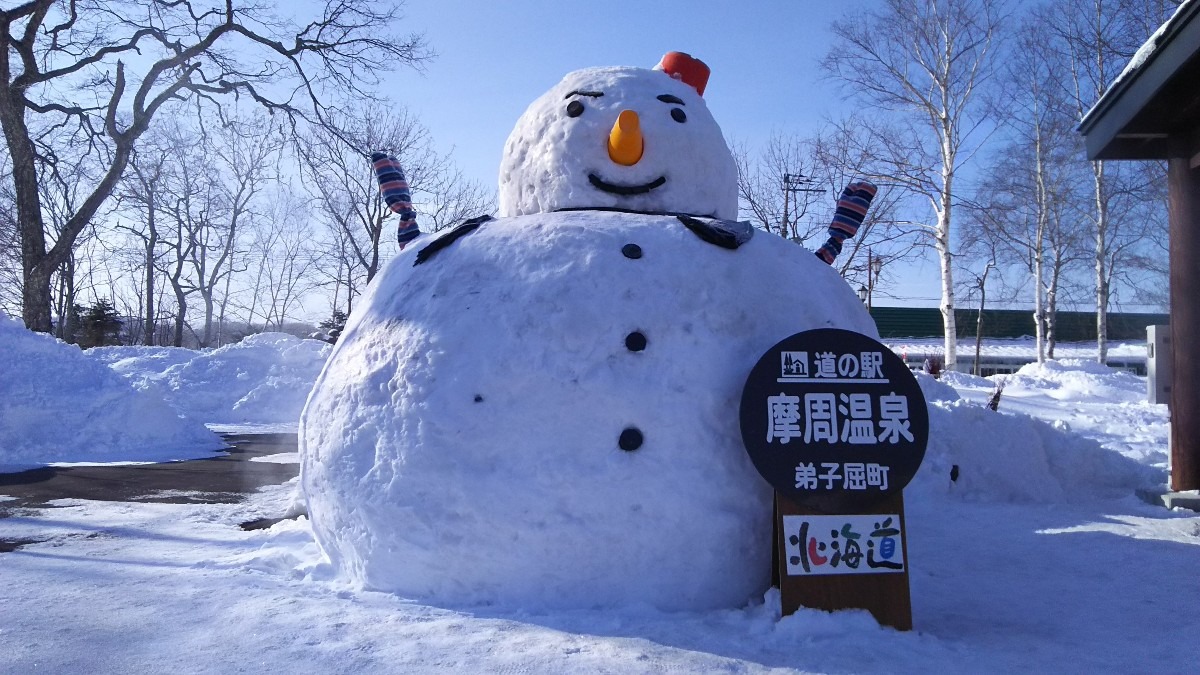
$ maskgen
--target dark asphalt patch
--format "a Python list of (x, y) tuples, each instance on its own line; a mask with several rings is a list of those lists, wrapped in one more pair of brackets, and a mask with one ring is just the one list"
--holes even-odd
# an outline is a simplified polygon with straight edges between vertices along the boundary
[(249, 531), (255, 530), (268, 529), (278, 523), (287, 520), (294, 520), (307, 515), (307, 509), (302, 507), (290, 511), (281, 517), (271, 518), (260, 518), (240, 523), (240, 527), (244, 530)]
[(14, 551), (23, 546), (31, 544), (40, 543), (47, 540), (41, 539), (6, 539), (0, 538), (0, 553), (8, 553)]
[[(16, 473), (0, 474), (0, 495), (12, 498), (0, 501), (0, 519), (33, 508), (53, 508), (52, 500), (77, 499), (123, 502), (192, 504), (201, 503), (238, 503), (262, 487), (284, 483), (298, 475), (300, 465), (253, 461), (253, 458), (297, 451), (296, 434), (234, 434), (222, 436), (229, 446), (210, 458), (143, 465), (120, 466), (46, 467)], [(0, 552), (7, 546), (19, 546), (34, 542), (0, 542)]]

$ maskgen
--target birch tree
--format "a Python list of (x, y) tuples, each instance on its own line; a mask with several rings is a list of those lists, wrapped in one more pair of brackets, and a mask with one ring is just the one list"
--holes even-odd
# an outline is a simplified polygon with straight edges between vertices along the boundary
[(1061, 58), (1048, 45), (1051, 35), (1041, 17), (1028, 17), (1019, 29), (1011, 57), (1004, 64), (993, 110), (1002, 123), (1004, 139), (984, 175), (980, 211), (973, 220), (988, 231), (981, 236), (1005, 246), (1030, 274), (1030, 284), (1021, 284), (1032, 292), (1037, 362), (1043, 362), (1048, 356), (1049, 332), (1057, 306), (1048, 300), (1057, 297), (1064, 251), (1052, 251), (1052, 242), (1063, 244), (1073, 240), (1056, 236), (1062, 213), (1054, 211), (1057, 204), (1074, 200), (1072, 162), (1078, 141), (1074, 132), (1075, 120), (1057, 82), (1066, 68)]
[(892, 180), (926, 199), (934, 217), (928, 231), (939, 260), (946, 370), (954, 370), (957, 364), (952, 235), (958, 186), (956, 182), (963, 164), (967, 162), (984, 120), (979, 91), (993, 74), (1006, 8), (1004, 0), (885, 0), (880, 8), (857, 13), (832, 25), (836, 42), (822, 65), (846, 86), (852, 99), (888, 113), (900, 135), (889, 152), (897, 163)]
[[(380, 74), (395, 66), (419, 64), (426, 54), (420, 37), (397, 37), (392, 26), (400, 16), (397, 3), (333, 0), (278, 9), (240, 0), (29, 0), (0, 10), (0, 125), (11, 164), (11, 181), (20, 236), (23, 280), (22, 314), (27, 328), (45, 332), (51, 331), (50, 275), (70, 254), (81, 232), (94, 220), (127, 167), (132, 151), (154, 119), (168, 104), (182, 99), (244, 97), (270, 110), (321, 124), (327, 119), (329, 106), (343, 96), (369, 101)], [(84, 186), (77, 206), (52, 241), (48, 240), (38, 178), (57, 158), (76, 162), (88, 154), (102, 164), (98, 179)], [(69, 145), (48, 149), (38, 136), (48, 129), (68, 130), (75, 140)]]
[[(1037, 14), (1056, 38), (1051, 42), (1067, 66), (1067, 77), (1060, 79), (1077, 119), (1081, 119), (1122, 71), (1133, 54), (1155, 29), (1173, 13), (1178, 3), (1155, 0), (1056, 0), (1039, 7)], [(1107, 324), (1114, 274), (1113, 265), (1137, 246), (1134, 241), (1139, 235), (1130, 229), (1142, 230), (1141, 224), (1124, 220), (1122, 211), (1114, 209), (1114, 201), (1130, 195), (1129, 178), (1137, 174), (1137, 168), (1098, 160), (1089, 163), (1091, 190), (1089, 215), (1093, 240), (1093, 270), (1096, 316), (1098, 361), (1106, 364), (1108, 348)]]

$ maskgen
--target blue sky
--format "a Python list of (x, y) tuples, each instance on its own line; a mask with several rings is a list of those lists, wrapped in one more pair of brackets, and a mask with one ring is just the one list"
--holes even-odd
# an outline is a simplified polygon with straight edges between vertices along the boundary
[(438, 56), (421, 75), (408, 70), (394, 73), (395, 88), (386, 94), (395, 102), (416, 111), (443, 148), (453, 147), (456, 160), (469, 176), (487, 184), (494, 184), (504, 142), (525, 107), (570, 71), (589, 66), (628, 65), (652, 67), (666, 51), (684, 51), (705, 61), (713, 70), (705, 100), (729, 138), (756, 144), (776, 130), (805, 133), (816, 128), (836, 97), (836, 89), (822, 80), (817, 63), (830, 47), (828, 25), (853, 3), (775, 2), (757, 3), (753, 11), (728, 2), (697, 1), (637, 2), (552, 2), (545, 0), (507, 3), (477, 0), (409, 1), (404, 26), (423, 32)]
[[(438, 55), (420, 74), (407, 68), (390, 74), (392, 86), (384, 92), (393, 101), (414, 111), (431, 131), (442, 151), (452, 150), (456, 162), (468, 177), (494, 187), (504, 142), (525, 107), (571, 71), (590, 66), (630, 65), (652, 67), (666, 51), (683, 51), (705, 61), (713, 71), (704, 97), (728, 139), (759, 149), (773, 133), (808, 135), (843, 105), (844, 92), (821, 72), (818, 63), (831, 47), (830, 23), (874, 2), (815, 2), (803, 0), (742, 3), (698, 0), (575, 2), (540, 0), (501, 2), (478, 0), (408, 1), (404, 21), (395, 28), (398, 37), (420, 31)], [(936, 306), (938, 293), (936, 264), (917, 264), (893, 292), (911, 303)]]

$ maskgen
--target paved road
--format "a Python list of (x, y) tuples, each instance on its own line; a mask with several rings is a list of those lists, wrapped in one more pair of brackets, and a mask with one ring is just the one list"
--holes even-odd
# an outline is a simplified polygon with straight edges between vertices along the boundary
[[(0, 519), (24, 510), (48, 507), (51, 500), (67, 498), (109, 501), (173, 503), (237, 503), (260, 487), (283, 483), (298, 474), (299, 464), (249, 461), (251, 458), (297, 451), (297, 442), (295, 434), (257, 434), (253, 435), (225, 435), (228, 455), (206, 459), (128, 466), (47, 467), (16, 473), (0, 474), (0, 495), (13, 498), (0, 501)], [(0, 541), (0, 552), (13, 545)], [(256, 522), (242, 524), (252, 529)], [(259, 526), (269, 526), (270, 522), (264, 521)]]

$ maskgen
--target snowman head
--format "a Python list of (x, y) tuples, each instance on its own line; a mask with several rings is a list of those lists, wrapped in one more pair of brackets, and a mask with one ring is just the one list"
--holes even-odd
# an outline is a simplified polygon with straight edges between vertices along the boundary
[(659, 66), (663, 70), (626, 67), (592, 68), (569, 73), (561, 82), (530, 105), (507, 140), (499, 178), (499, 215), (514, 216), (568, 209), (613, 209), (652, 213), (684, 213), (732, 220), (737, 214), (737, 169), (731, 153), (702, 96), (708, 68), (684, 54), (670, 53)]

